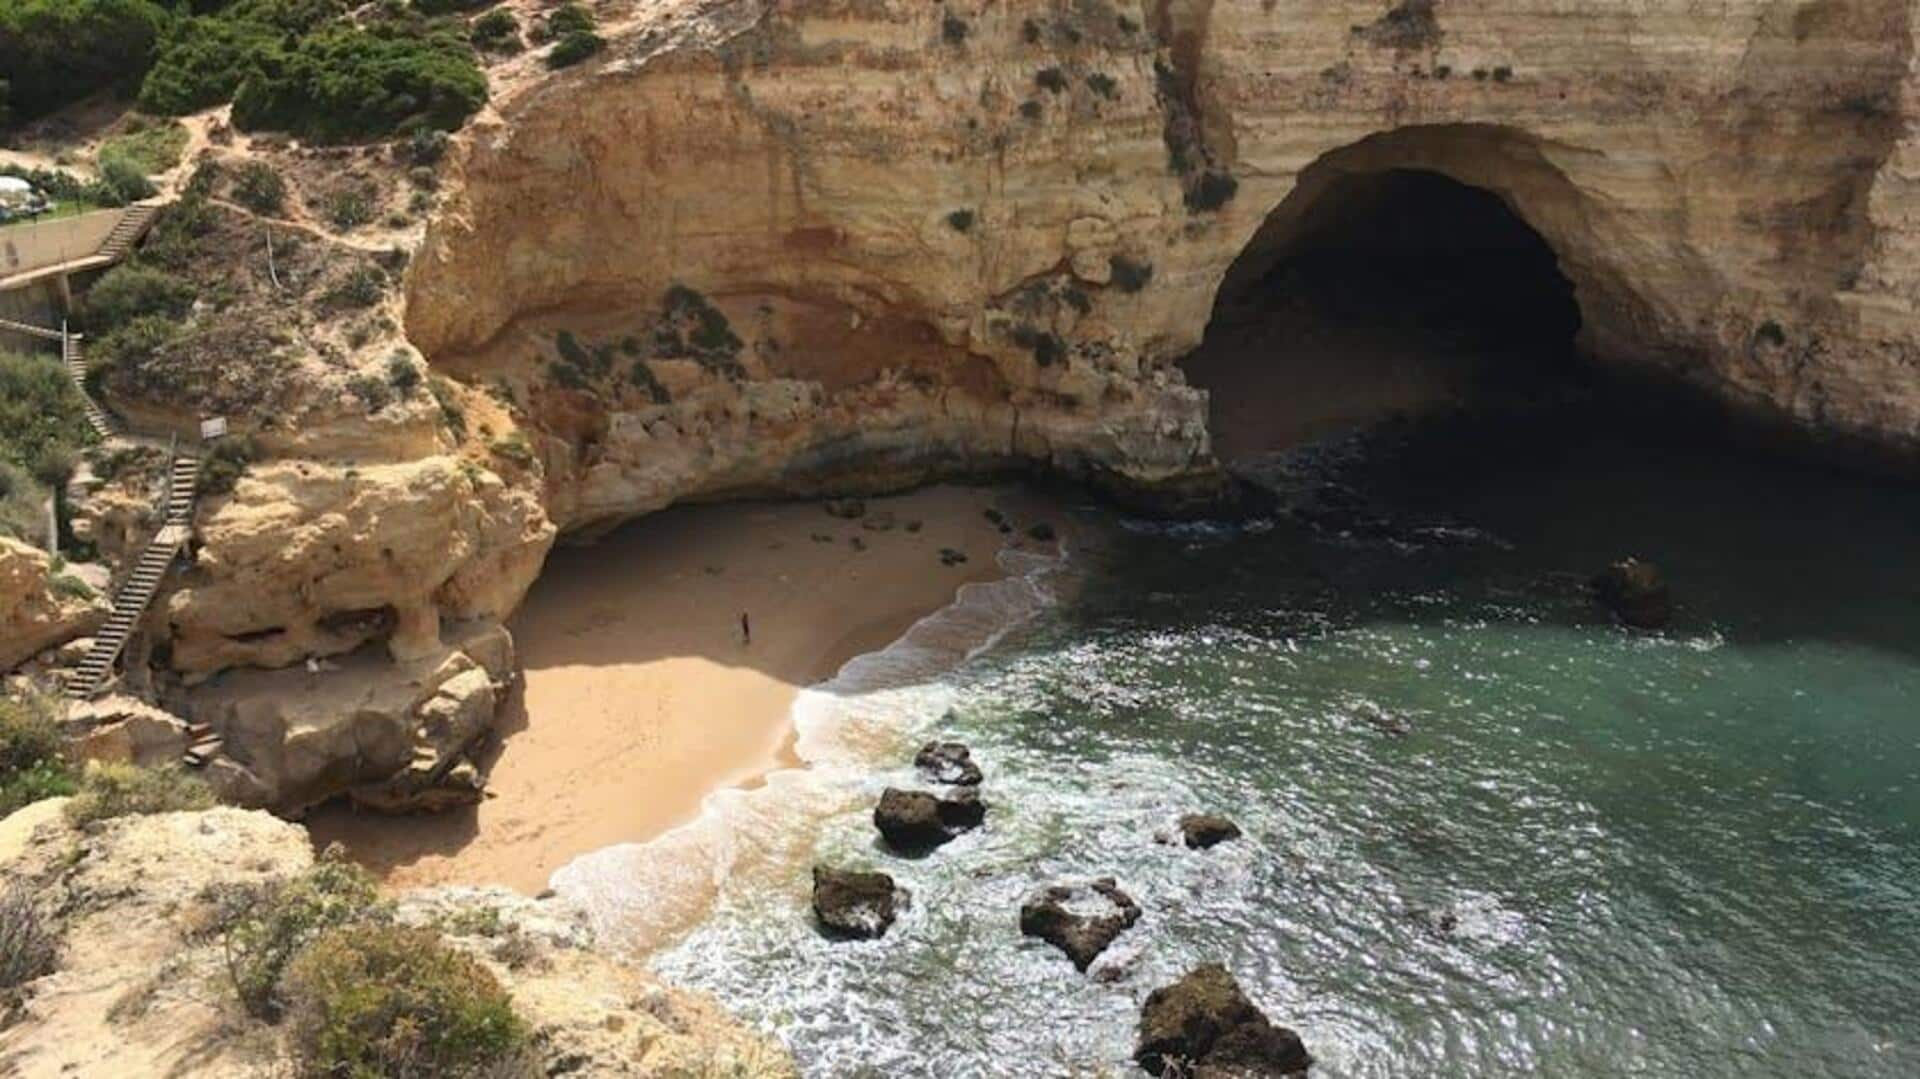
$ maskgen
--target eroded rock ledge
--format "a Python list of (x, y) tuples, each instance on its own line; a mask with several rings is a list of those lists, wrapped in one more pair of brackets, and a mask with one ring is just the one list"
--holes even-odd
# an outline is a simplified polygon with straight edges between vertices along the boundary
[(435, 372), (451, 379), (356, 428), (336, 423), (275, 451), (300, 456), (257, 467), (200, 516), (196, 568), (152, 623), (165, 664), (193, 681), (234, 666), (276, 667), (381, 641), (402, 661), (433, 653), (440, 620), (502, 619), (518, 602), (558, 533), (584, 534), (679, 501), (780, 493), (857, 492), (1010, 467), (1040, 469), (1178, 503), (1218, 491), (1204, 392), (1188, 384), (1179, 363), (1201, 340), (1222, 288), (1266, 268), (1316, 197), (1355, 174), (1422, 168), (1494, 193), (1546, 241), (1576, 291), (1582, 352), (1597, 363), (1690, 383), (1756, 415), (1903, 454), (1920, 447), (1920, 138), (1914, 134), (1914, 15), (1904, 0), (1734, 1), (1708, 18), (1676, 0), (1576, 4), (1159, 4), (1034, 0), (999, 7), (878, 0), (679, 0), (601, 15), (609, 46), (600, 58), (556, 74), (521, 70), (456, 143), (441, 175), (443, 202), (405, 274), (404, 331)]

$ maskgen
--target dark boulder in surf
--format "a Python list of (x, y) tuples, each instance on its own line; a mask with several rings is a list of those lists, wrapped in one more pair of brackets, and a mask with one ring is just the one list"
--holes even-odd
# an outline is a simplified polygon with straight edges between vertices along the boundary
[(972, 790), (965, 790), (950, 798), (942, 798), (927, 792), (886, 788), (873, 813), (874, 824), (888, 845), (903, 852), (924, 852), (945, 843), (959, 833), (978, 826), (984, 819), (986, 804)]
[(1186, 846), (1191, 849), (1208, 849), (1221, 843), (1241, 837), (1243, 833), (1232, 820), (1217, 814), (1186, 814), (1179, 819), (1179, 831)]
[(1313, 1061), (1295, 1031), (1275, 1025), (1246, 997), (1230, 973), (1219, 964), (1204, 964), (1176, 983), (1152, 991), (1142, 1008), (1135, 1061), (1154, 1076), (1185, 1075), (1223, 1079), (1230, 1077), (1304, 1077)]
[(934, 782), (957, 786), (978, 786), (983, 780), (982, 772), (973, 760), (968, 746), (959, 742), (929, 742), (919, 750), (914, 763), (921, 773)]
[(889, 875), (881, 873), (837, 870), (817, 865), (813, 871), (813, 908), (820, 926), (827, 935), (842, 939), (873, 939), (882, 936), (894, 922), (899, 908), (905, 904), (906, 894)]
[(1113, 878), (1103, 878), (1084, 885), (1054, 885), (1023, 904), (1020, 914), (1020, 927), (1024, 935), (1038, 938), (1060, 949), (1083, 972), (1118, 937), (1137, 922), (1141, 914), (1138, 904), (1120, 888)]
[(1642, 629), (1658, 629), (1667, 625), (1673, 616), (1669, 587), (1659, 569), (1651, 563), (1630, 557), (1612, 563), (1591, 578), (1588, 585), (1598, 601), (1625, 625)]

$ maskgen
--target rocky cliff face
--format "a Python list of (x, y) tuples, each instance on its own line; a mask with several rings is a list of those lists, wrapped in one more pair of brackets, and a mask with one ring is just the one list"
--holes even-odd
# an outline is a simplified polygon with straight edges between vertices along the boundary
[[(62, 940), (55, 970), (9, 991), (0, 1020), (0, 1073), (25, 1077), (76, 1075), (265, 1077), (297, 1073), (285, 1027), (253, 1020), (238, 1006), (217, 925), (222, 895), (295, 876), (313, 865), (313, 849), (304, 829), (260, 813), (230, 809), (124, 817), (77, 829), (62, 818), (59, 801), (49, 799), (0, 820), (0, 862), (9, 883), (23, 887)], [(397, 897), (397, 921), (440, 928), (449, 944), (471, 954), (495, 975), (535, 1034), (536, 1074), (657, 1077), (715, 1074), (792, 1079), (793, 1064), (775, 1044), (737, 1024), (703, 996), (674, 990), (594, 950), (590, 936), (569, 912), (501, 890), (461, 889), (410, 893)]]
[(1178, 360), (1200, 342), (1222, 288), (1265, 269), (1315, 203), (1357, 173), (1424, 168), (1494, 193), (1550, 245), (1580, 304), (1582, 351), (1599, 363), (1682, 379), (1756, 414), (1906, 454), (1920, 447), (1920, 137), (1914, 133), (1914, 13), (1904, 0), (1731, 0), (1710, 14), (1679, 0), (1536, 5), (1453, 0), (1324, 4), (1024, 0), (1011, 6), (871, 0), (678, 0), (661, 5), (603, 5), (603, 57), (556, 74), (529, 57), (500, 68), (495, 105), (463, 134), (445, 170), (442, 205), (406, 273), (405, 333), (436, 370), (457, 379), (463, 421), (438, 425), (422, 401), (405, 438), (315, 437), (287, 450), (317, 459), (257, 468), (200, 521), (199, 569), (165, 607), (174, 667), (195, 676), (238, 664), (273, 665), (385, 638), (402, 657), (429, 653), (438, 617), (499, 618), (516, 604), (557, 531), (584, 531), (685, 499), (896, 486), (936, 474), (1028, 465), (1174, 501), (1209, 495), (1217, 481), (1202, 390), (1187, 384)]
[(1351, 173), (1419, 167), (1495, 192), (1551, 244), (1578, 293), (1585, 351), (1603, 362), (1669, 371), (1755, 410), (1909, 449), (1920, 440), (1920, 364), (1912, 302), (1916, 294), (1912, 10), (1901, 0), (1731, 2), (1709, 18), (1687, 3), (1499, 4), (1461, 0), (1326, 4), (1035, 2), (1006, 5), (738, 1), (648, 7), (617, 36), (606, 62), (529, 86), (472, 133), (452, 209), (435, 224), (410, 276), (409, 335), (438, 365), (541, 382), (560, 328), (590, 339), (640, 341), (634, 357), (677, 356), (648, 336), (670, 287), (697, 289), (738, 335), (746, 385), (722, 395), (717, 373), (693, 391), (725, 414), (690, 426), (686, 408), (536, 388), (533, 425), (549, 433), (553, 514), (562, 523), (647, 509), (673, 498), (818, 478), (857, 460), (898, 470), (1017, 460), (1162, 490), (1210, 470), (1202, 403), (1173, 365), (1200, 340), (1221, 283), (1259, 263), (1309, 203)]

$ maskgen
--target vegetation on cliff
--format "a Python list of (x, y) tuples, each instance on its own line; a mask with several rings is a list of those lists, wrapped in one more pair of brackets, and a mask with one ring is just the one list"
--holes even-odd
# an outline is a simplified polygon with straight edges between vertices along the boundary
[(487, 83), (477, 66), (464, 20), (431, 17), (397, 4), (355, 16), (341, 0), (244, 0), (222, 5), (160, 3), (155, 0), (23, 0), (0, 9), (0, 72), (7, 72), (0, 95), (0, 123), (33, 119), (95, 93), (110, 90), (135, 94), (143, 110), (176, 116), (232, 101), (237, 127), (289, 132), (318, 142), (374, 139), (417, 128), (456, 129), (487, 100)]
[(53, 708), (39, 698), (30, 697), (19, 699), (0, 699), (0, 818), (39, 799), (72, 793), (75, 788), (74, 770), (65, 753), (65, 741), (60, 732)]
[(78, 452), (94, 438), (85, 421), (81, 399), (58, 360), (49, 354), (0, 352), (0, 534), (36, 541), (45, 537), (47, 501), (52, 492), (63, 486), (73, 470)]

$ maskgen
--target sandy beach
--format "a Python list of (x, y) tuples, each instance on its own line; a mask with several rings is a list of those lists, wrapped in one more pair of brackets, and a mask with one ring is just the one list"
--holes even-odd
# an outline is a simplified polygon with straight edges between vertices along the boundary
[[(789, 710), (799, 689), (827, 677), (853, 656), (885, 646), (920, 618), (950, 602), (960, 584), (999, 576), (994, 556), (1004, 543), (1032, 543), (1019, 532), (1004, 536), (984, 512), (1009, 500), (1005, 490), (948, 486), (868, 502), (864, 519), (829, 516), (819, 501), (680, 507), (629, 524), (589, 546), (558, 548), (512, 624), (524, 673), (503, 714), (487, 800), (477, 807), (431, 817), (383, 818), (328, 806), (309, 820), (316, 843), (339, 842), (394, 887), (440, 884), (503, 884), (530, 894), (543, 890), (552, 872), (578, 855), (617, 843), (648, 840), (694, 817), (710, 790), (752, 784), (773, 769), (793, 764)], [(966, 553), (964, 564), (942, 565), (942, 547)], [(750, 619), (751, 641), (742, 638), (741, 614)]]

